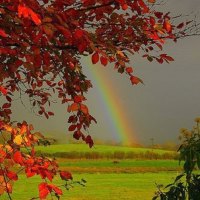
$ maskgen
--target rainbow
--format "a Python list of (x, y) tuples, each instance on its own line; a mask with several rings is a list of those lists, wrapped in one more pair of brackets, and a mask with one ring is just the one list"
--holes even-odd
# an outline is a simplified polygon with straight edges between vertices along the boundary
[(89, 73), (91, 74), (98, 89), (101, 97), (105, 105), (108, 112), (109, 118), (112, 119), (112, 126), (116, 135), (118, 140), (124, 145), (128, 146), (132, 144), (136, 144), (138, 142), (137, 141), (134, 135), (134, 131), (129, 127), (131, 127), (129, 123), (131, 123), (129, 119), (127, 117), (123, 107), (120, 103), (119, 98), (112, 87), (107, 78), (102, 74), (100, 70), (98, 70), (98, 67), (102, 67), (104, 66), (93, 65), (90, 60), (89, 57), (87, 61), (86, 61), (89, 68)]

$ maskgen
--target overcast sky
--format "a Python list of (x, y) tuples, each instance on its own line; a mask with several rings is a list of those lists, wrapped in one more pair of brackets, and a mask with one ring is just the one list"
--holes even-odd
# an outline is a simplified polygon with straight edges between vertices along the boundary
[[(200, 37), (194, 37), (181, 40), (176, 43), (167, 43), (164, 51), (173, 57), (175, 61), (169, 64), (165, 64), (161, 65), (155, 62), (151, 63), (137, 57), (132, 58), (132, 64), (135, 68), (136, 75), (143, 79), (145, 85), (132, 86), (127, 77), (117, 73), (111, 68), (100, 67), (96, 66), (96, 70), (110, 83), (119, 99), (118, 100), (120, 104), (124, 108), (124, 112), (129, 120), (128, 124), (133, 131), (134, 136), (142, 143), (150, 144), (150, 138), (155, 138), (156, 143), (167, 141), (177, 141), (179, 130), (181, 127), (190, 128), (194, 125), (193, 119), (200, 115)], [(106, 113), (107, 107), (106, 103), (101, 96), (101, 89), (95, 84), (95, 80), (88, 68), (84, 70), (93, 83), (94, 89), (90, 90), (87, 96), (91, 114), (95, 116), (99, 124), (91, 126), (90, 133), (96, 137), (108, 140), (119, 140), (114, 130), (112, 121)], [(20, 120), (26, 119), (27, 121), (32, 122), (37, 129), (42, 131), (64, 135), (67, 131), (67, 123), (66, 106), (54, 105), (56, 117), (49, 120), (34, 116), (30, 111), (23, 108), (20, 104), (16, 104), (14, 110), (13, 119)], [(169, 0), (163, 7), (166, 11), (170, 10), (174, 13), (178, 14), (183, 13), (198, 12), (200, 9), (200, 0)]]

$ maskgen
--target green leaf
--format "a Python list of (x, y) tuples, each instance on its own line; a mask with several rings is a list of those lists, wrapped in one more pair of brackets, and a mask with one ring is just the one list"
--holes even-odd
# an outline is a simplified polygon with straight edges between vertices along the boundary
[(175, 179), (174, 183), (181, 179), (185, 174), (182, 174), (178, 175)]
[(198, 168), (200, 169), (200, 153), (196, 153), (197, 163)]

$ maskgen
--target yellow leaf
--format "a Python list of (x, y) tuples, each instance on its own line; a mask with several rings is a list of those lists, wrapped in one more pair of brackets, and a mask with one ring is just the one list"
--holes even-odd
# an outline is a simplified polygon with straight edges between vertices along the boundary
[(21, 145), (22, 141), (22, 136), (21, 135), (17, 135), (13, 141), (15, 143), (18, 145)]
[(165, 28), (164, 30), (161, 24), (155, 24), (154, 27), (160, 34), (164, 34), (165, 32)]
[(12, 152), (12, 147), (9, 145), (5, 145), (5, 147), (7, 151), (8, 152)]
[(12, 130), (12, 127), (8, 125), (4, 125), (5, 130), (9, 132), (13, 131)]
[(121, 56), (121, 57), (125, 57), (124, 53), (121, 51), (117, 51), (117, 54)]

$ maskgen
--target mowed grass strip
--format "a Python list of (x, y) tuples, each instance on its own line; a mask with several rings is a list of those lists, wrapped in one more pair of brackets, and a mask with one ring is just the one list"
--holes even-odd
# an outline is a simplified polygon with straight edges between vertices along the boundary
[[(156, 191), (155, 183), (162, 184), (166, 185), (166, 184), (170, 183), (177, 174), (173, 172), (161, 172), (157, 173), (147, 173), (125, 174), (77, 174), (73, 175), (75, 180), (79, 180), (83, 178), (87, 181), (86, 186), (84, 187), (77, 185), (73, 188), (68, 191), (64, 189), (64, 196), (62, 196), (61, 200), (120, 200), (150, 200), (154, 194), (155, 189)], [(27, 179), (22, 174), (19, 178), (19, 181), (16, 182), (14, 186), (15, 188), (13, 194), (12, 193), (13, 200), (28, 200), (32, 197), (38, 196), (38, 191), (37, 189), (38, 185), (42, 180), (38, 177), (34, 177)], [(63, 184), (57, 177), (55, 181), (56, 184)], [(9, 197), (5, 196), (1, 196), (1, 200), (7, 200)]]
[(182, 162), (180, 166), (178, 162), (179, 161), (173, 160), (98, 160), (84, 160), (86, 159), (81, 160), (77, 160), (71, 159), (73, 160), (63, 159), (59, 159), (57, 160), (61, 169), (67, 170), (78, 173), (98, 173), (96, 172), (105, 173), (129, 173), (144, 172), (148, 172), (169, 171), (180, 171), (182, 167)]

